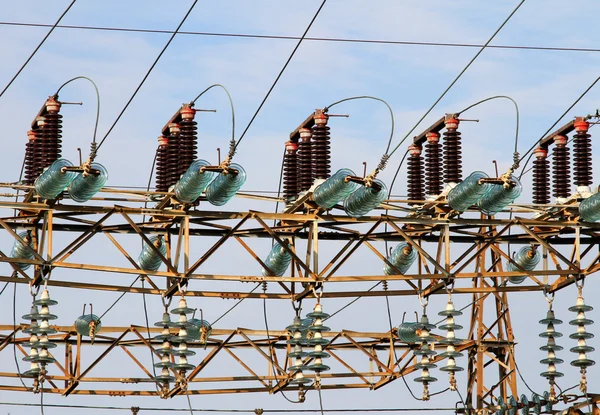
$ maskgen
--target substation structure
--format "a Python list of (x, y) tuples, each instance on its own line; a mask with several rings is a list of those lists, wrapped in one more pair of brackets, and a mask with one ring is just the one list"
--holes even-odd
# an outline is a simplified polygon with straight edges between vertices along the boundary
[[(7, 252), (0, 252), (0, 261), (8, 263), (14, 272), (0, 277), (0, 282), (75, 289), (78, 295), (94, 290), (163, 296), (164, 300), (181, 296), (254, 301), (298, 301), (319, 297), (324, 310), (334, 312), (326, 303), (331, 298), (419, 296), (423, 302), (433, 295), (467, 296), (472, 303), (464, 338), (454, 348), (466, 355), (467, 384), (456, 386), (466, 392), (465, 401), (470, 408), (499, 408), (499, 398), (506, 403), (510, 396), (519, 396), (509, 298), (511, 293), (533, 291), (550, 296), (600, 270), (600, 225), (578, 222), (577, 206), (510, 205), (511, 218), (495, 219), (470, 210), (460, 217), (443, 203), (431, 202), (428, 216), (412, 212), (404, 200), (387, 200), (369, 216), (358, 218), (331, 214), (313, 203), (310, 191), (282, 214), (253, 211), (204, 211), (201, 206), (185, 209), (143, 206), (148, 197), (157, 197), (157, 193), (105, 188), (88, 205), (76, 205), (65, 201), (1, 201), (3, 238), (26, 244), (17, 230), (29, 230), (36, 253), (31, 259), (11, 257)], [(23, 377), (26, 387), (19, 382), (16, 369), (5, 366), (0, 374), (0, 391), (33, 391), (69, 395), (146, 396), (172, 397), (181, 394), (216, 394), (293, 391), (306, 392), (316, 385), (322, 389), (378, 389), (405, 376), (414, 387), (410, 374), (420, 369), (414, 352), (421, 346), (417, 331), (415, 337), (398, 335), (398, 320), (392, 330), (383, 332), (357, 332), (348, 321), (322, 333), (331, 370), (304, 375), (315, 384), (295, 384), (291, 358), (293, 332), (277, 327), (236, 328), (212, 327), (204, 338), (186, 343), (196, 353), (194, 367), (179, 378), (175, 369), (170, 370), (177, 379), (168, 389), (156, 387), (155, 370), (145, 362), (152, 353), (159, 362), (161, 341), (153, 339), (163, 329), (141, 325), (102, 327), (90, 338), (71, 325), (56, 325), (47, 338), (58, 346), (50, 351), (56, 360), (47, 366), (42, 386)], [(228, 261), (223, 261), (220, 274), (203, 274), (201, 265), (230, 244), (240, 244), (257, 263), (244, 276), (227, 273)], [(24, 346), (31, 338), (23, 332), (30, 324), (18, 319), (16, 328), (9, 324), (0, 325), (0, 354), (13, 354), (13, 342), (19, 359), (29, 354)], [(260, 237), (277, 242), (291, 257), (291, 267), (285, 277), (268, 273), (263, 244), (260, 250), (253, 248)], [(73, 252), (104, 237), (130, 262), (130, 267), (114, 266), (118, 255), (97, 255), (95, 263), (70, 262)], [(391, 266), (383, 242), (393, 246), (402, 241), (417, 252), (416, 262), (407, 274), (382, 273), (383, 266)], [(139, 252), (129, 252), (120, 241), (124, 234), (133, 234), (155, 250), (163, 265), (158, 271), (142, 270), (136, 260)], [(513, 261), (511, 252), (525, 246), (537, 246), (543, 257), (539, 269), (525, 271)], [(344, 275), (337, 271), (354, 255), (361, 255), (373, 265), (370, 274)], [(204, 375), (216, 355), (228, 354), (238, 364), (219, 368), (219, 376)], [(202, 285), (206, 282), (240, 282), (238, 290), (206, 291)], [(122, 275), (122, 284), (105, 284), (95, 273), (93, 279), (87, 276), (98, 271)], [(201, 239), (213, 243), (203, 254), (192, 257), (190, 248)], [(102, 365), (114, 373), (108, 377), (94, 376), (94, 369)], [(110, 364), (112, 355), (126, 356), (129, 364)], [(167, 251), (160, 251), (152, 237), (163, 237)], [(275, 201), (271, 198), (240, 193), (236, 197)], [(389, 281), (403, 281), (402, 289), (387, 289)], [(326, 257), (322, 254), (326, 245), (335, 246), (335, 254)], [(446, 387), (446, 376), (438, 371), (438, 386)], [(527, 276), (523, 284), (511, 284), (509, 279)], [(161, 315), (163, 310), (149, 310), (150, 320)], [(444, 338), (443, 332), (432, 331), (433, 341)], [(443, 363), (444, 357), (432, 356), (431, 363)], [(64, 321), (59, 305), (51, 309)], [(600, 396), (588, 391), (588, 395), (594, 403)], [(62, 279), (64, 269), (77, 271)], [(211, 302), (203, 302), (205, 315)], [(145, 282), (143, 289), (137, 279), (141, 276)], [(378, 284), (367, 290), (364, 283)], [(29, 307), (18, 304), (20, 312)], [(428, 310), (432, 316), (441, 310)]]

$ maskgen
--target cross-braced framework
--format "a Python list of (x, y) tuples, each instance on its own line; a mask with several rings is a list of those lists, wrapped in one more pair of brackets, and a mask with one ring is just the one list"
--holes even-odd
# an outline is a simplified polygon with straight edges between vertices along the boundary
[[(498, 397), (518, 396), (514, 347), (516, 343), (510, 322), (509, 293), (537, 291), (550, 295), (595, 273), (600, 267), (600, 255), (596, 249), (600, 235), (600, 225), (578, 222), (576, 205), (549, 208), (529, 205), (511, 205), (509, 217), (495, 219), (469, 211), (461, 218), (442, 203), (434, 202), (418, 211), (406, 209), (404, 200), (388, 200), (371, 215), (356, 219), (320, 209), (311, 201), (310, 192), (280, 214), (255, 211), (207, 211), (200, 208), (180, 209), (162, 202), (151, 208), (140, 205), (158, 194), (105, 188), (92, 204), (80, 205), (63, 202), (46, 204), (28, 197), (22, 202), (0, 202), (5, 213), (16, 210), (0, 219), (4, 234), (26, 245), (17, 230), (30, 230), (36, 252), (32, 259), (12, 257), (0, 251), (0, 261), (9, 263), (14, 273), (0, 277), (0, 281), (34, 286), (67, 287), (82, 290), (102, 290), (171, 297), (182, 295), (189, 297), (299, 301), (317, 296), (324, 302), (331, 298), (418, 296), (423, 301), (433, 295), (467, 295), (472, 300), (468, 336), (455, 347), (469, 356), (465, 402), (471, 408), (494, 408)], [(190, 342), (188, 346), (200, 355), (199, 363), (167, 390), (157, 389), (152, 366), (143, 363), (151, 353), (160, 360), (159, 342), (151, 338), (161, 330), (142, 326), (103, 327), (93, 340), (77, 333), (73, 326), (56, 326), (57, 333), (48, 337), (58, 345), (43, 388), (45, 393), (172, 397), (178, 394), (217, 394), (298, 390), (289, 369), (290, 332), (280, 328), (228, 329), (214, 326), (205, 342)], [(320, 373), (317, 385), (323, 389), (357, 388), (378, 389), (418, 369), (414, 352), (420, 344), (401, 339), (396, 328), (386, 332), (360, 332), (346, 326), (323, 335), (330, 341), (324, 348), (331, 356), (331, 372)], [(203, 265), (227, 243), (239, 244), (257, 263), (243, 275), (231, 274), (225, 261), (219, 274), (203, 273)], [(412, 272), (387, 274), (379, 271), (384, 264), (394, 268), (381, 242), (407, 242), (418, 254)], [(287, 275), (277, 276), (270, 271), (254, 244), (261, 239), (278, 242), (293, 258)], [(127, 251), (121, 238), (133, 234), (154, 250), (164, 265), (160, 271), (143, 271), (136, 260), (138, 253)], [(84, 245), (93, 245), (98, 238), (106, 238), (120, 255), (103, 255), (100, 262), (70, 262), (71, 256)], [(0, 325), (0, 353), (12, 353), (12, 343), (25, 357), (27, 337), (21, 334), (28, 324)], [(510, 249), (534, 244), (542, 253), (541, 269), (528, 271), (515, 262)], [(348, 274), (340, 272), (353, 256), (369, 254), (374, 260), (373, 273)], [(20, 391), (33, 390), (33, 385), (16, 383), (18, 372), (1, 372), (2, 390)], [(89, 282), (86, 272), (116, 273), (124, 276), (120, 284)], [(111, 366), (111, 376), (95, 375), (95, 369), (108, 363), (115, 354), (124, 355), (129, 364)], [(231, 282), (269, 283), (269, 289), (264, 291), (230, 290)], [(219, 355), (230, 356), (236, 364), (211, 371), (211, 362)], [(160, 234), (167, 243), (165, 256), (148, 238)], [(203, 290), (202, 281), (226, 285), (227, 290)], [(77, 270), (77, 278), (61, 279), (61, 269)], [(277, 199), (241, 193), (237, 196), (273, 201)], [(524, 284), (510, 284), (508, 278), (526, 276)], [(390, 280), (406, 285), (400, 289), (387, 289)], [(197, 242), (210, 241), (199, 255)], [(141, 287), (133, 280), (140, 277), (148, 284)], [(131, 266), (117, 265), (125, 258)], [(19, 264), (34, 265), (23, 271)], [(369, 282), (377, 285), (369, 289), (363, 287)], [(431, 362), (444, 360), (438, 355)]]

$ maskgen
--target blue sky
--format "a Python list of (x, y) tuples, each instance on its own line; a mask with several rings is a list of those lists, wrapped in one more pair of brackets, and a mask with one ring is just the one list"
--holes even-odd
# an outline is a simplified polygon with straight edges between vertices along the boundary
[[(351, 95), (373, 95), (387, 100), (395, 112), (397, 143), (478, 50), (473, 48), (363, 44), (305, 41), (241, 144), (236, 159), (249, 172), (245, 190), (277, 190), (281, 151), (289, 133), (314, 110)], [(109, 186), (146, 186), (160, 128), (181, 105), (215, 82), (227, 86), (234, 100), (239, 136), (295, 45), (295, 40), (246, 39), (229, 37), (178, 35), (101, 149), (97, 160), (110, 170)], [(0, 116), (4, 121), (4, 147), (0, 157), (4, 182), (17, 180), (30, 123), (48, 95), (52, 95), (63, 82), (77, 75), (90, 76), (98, 85), (102, 97), (99, 137), (103, 136), (163, 46), (169, 35), (57, 29), (0, 101)], [(446, 112), (456, 111), (479, 99), (498, 94), (513, 96), (521, 108), (521, 152), (530, 146), (599, 74), (600, 53), (487, 49), (417, 130), (421, 131)], [(406, 41), (484, 43), (515, 6), (517, 1), (458, 1), (328, 0), (308, 36)], [(528, 0), (491, 44), (589, 48), (597, 47), (599, 3), (591, 0), (561, 1)], [(199, 2), (182, 29), (188, 31), (288, 35), (301, 35), (321, 1), (227, 1)], [(342, 104), (334, 112), (348, 113), (351, 117), (331, 119), (334, 170), (346, 166), (360, 172), (364, 160), (372, 170), (385, 148), (390, 126), (386, 107), (367, 101)], [(481, 120), (462, 126), (465, 172), (484, 170), (491, 174), (495, 158), (503, 171), (511, 162), (515, 112), (509, 103), (495, 100), (471, 111), (467, 117)], [(171, 1), (111, 0), (99, 2), (78, 1), (61, 24), (174, 30), (192, 1)], [(64, 106), (63, 156), (76, 161), (76, 147), (89, 148), (95, 112), (93, 88), (82, 82), (66, 86), (60, 99), (85, 102), (83, 106)], [(228, 101), (220, 91), (213, 90), (198, 101), (197, 108), (217, 108), (217, 113), (199, 113), (199, 156), (216, 162), (216, 147), (226, 148), (230, 132)], [(0, 87), (11, 77), (49, 29), (0, 25), (2, 60), (0, 67)], [(347, 394), (334, 392), (324, 394), (324, 406), (415, 406), (399, 381), (379, 391)], [(1, 20), (8, 22), (53, 23), (71, 1), (31, 1), (3, 3)], [(541, 388), (545, 381), (538, 376), (542, 365), (527, 363), (540, 358), (537, 339), (520, 320), (514, 329), (525, 338), (518, 351), (530, 385)], [(195, 406), (284, 407), (288, 404), (279, 396), (255, 395), (193, 399)], [(379, 301), (372, 315), (365, 315), (366, 308), (359, 303), (336, 322), (338, 329), (353, 321), (362, 329), (385, 330), (384, 307)], [(257, 305), (246, 302), (239, 313), (223, 322), (224, 327), (263, 325)], [(536, 313), (526, 306), (526, 294), (516, 294), (513, 314), (537, 321), (546, 307), (542, 295), (535, 295)], [(589, 114), (599, 107), (600, 88), (591, 91), (567, 117)], [(146, 406), (161, 405), (185, 406), (184, 397), (173, 401), (122, 399), (117, 404)], [(393, 300), (396, 315), (417, 309), (416, 299)], [(403, 151), (398, 152), (380, 178), (389, 183)], [(115, 299), (110, 294), (92, 293), (95, 306), (101, 309)], [(2, 393), (1, 401), (37, 401), (37, 396)], [(574, 299), (574, 291), (568, 290), (559, 302), (567, 320), (566, 308)], [(73, 316), (82, 308), (80, 303), (65, 305), (61, 312)], [(285, 326), (292, 317), (273, 315), (272, 327)], [(37, 409), (0, 408), (0, 412), (34, 414)], [(72, 402), (102, 404), (114, 401), (74, 397)], [(231, 303), (206, 304), (216, 316)], [(2, 314), (12, 313), (6, 292), (0, 304)], [(104, 324), (118, 324), (120, 315), (117, 308)], [(138, 308), (130, 318), (142, 325), (143, 314)], [(392, 193), (406, 194), (402, 179)], [(46, 396), (46, 402), (68, 402), (60, 397)], [(16, 314), (24, 314), (29, 307), (23, 301)], [(222, 257), (206, 266), (217, 270)], [(81, 254), (92, 259), (97, 252), (84, 250)], [(20, 298), (27, 298), (25, 287), (18, 287)], [(2, 240), (2, 250), (10, 250), (10, 241)], [(69, 292), (56, 290), (68, 303)], [(313, 396), (306, 405), (312, 408), (318, 406)], [(444, 398), (432, 406), (448, 406)], [(272, 209), (271, 205), (251, 206), (258, 209)], [(521, 199), (529, 202), (527, 189)], [(12, 361), (0, 359), (3, 367)], [(48, 408), (47, 414), (60, 413)]]

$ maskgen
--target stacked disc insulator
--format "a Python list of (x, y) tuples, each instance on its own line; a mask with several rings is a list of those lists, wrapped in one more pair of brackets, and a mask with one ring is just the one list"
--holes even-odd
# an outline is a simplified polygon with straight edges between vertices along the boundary
[(464, 356), (461, 352), (456, 351), (456, 345), (463, 341), (455, 336), (455, 331), (460, 330), (464, 327), (455, 323), (455, 317), (462, 315), (462, 312), (456, 310), (452, 301), (450, 300), (447, 304), (445, 310), (438, 313), (441, 316), (446, 317), (444, 324), (439, 326), (439, 329), (447, 331), (445, 338), (439, 341), (440, 344), (446, 345), (446, 351), (440, 354), (440, 357), (448, 358), (446, 366), (441, 367), (440, 370), (449, 373), (450, 390), (456, 390), (456, 384), (455, 373), (463, 370), (464, 369), (456, 364), (456, 358)]
[(557, 344), (555, 338), (562, 337), (562, 333), (556, 331), (555, 326), (562, 324), (561, 320), (556, 318), (554, 311), (550, 308), (545, 319), (540, 320), (540, 324), (546, 324), (546, 330), (540, 334), (540, 337), (547, 339), (546, 345), (540, 347), (540, 350), (547, 352), (547, 357), (539, 362), (548, 366), (546, 371), (539, 374), (543, 377), (547, 378), (550, 384), (550, 395), (555, 397), (554, 386), (556, 378), (564, 376), (562, 375), (564, 374), (556, 370), (556, 365), (564, 362), (556, 356), (556, 352), (561, 350), (564, 348)]
[(188, 330), (192, 329), (192, 326), (188, 319), (187, 315), (194, 313), (194, 309), (188, 307), (185, 298), (180, 298), (177, 308), (171, 310), (171, 314), (178, 316), (178, 320), (172, 323), (174, 328), (178, 328), (178, 332), (177, 336), (173, 336), (170, 341), (178, 346), (177, 348), (172, 350), (171, 354), (178, 357), (178, 362), (174, 364), (173, 369), (178, 371), (182, 375), (188, 370), (192, 370), (195, 366), (189, 363), (187, 357), (195, 355), (194, 351), (188, 349), (188, 343), (193, 340), (191, 336), (188, 335)]
[(328, 116), (322, 112), (317, 111), (314, 117), (315, 123), (312, 129), (312, 173), (313, 179), (326, 179), (330, 177), (331, 169), (330, 129), (327, 125), (328, 120)]
[(414, 367), (421, 370), (421, 375), (415, 379), (415, 381), (423, 384), (423, 400), (429, 400), (429, 384), (437, 381), (437, 378), (430, 375), (430, 369), (436, 368), (438, 366), (431, 362), (436, 353), (430, 346), (429, 343), (433, 339), (429, 332), (434, 329), (435, 325), (431, 324), (426, 314), (424, 313), (416, 327), (419, 332), (419, 337), (421, 344), (420, 349), (414, 352), (416, 356), (420, 357), (420, 361)]
[(569, 148), (566, 146), (567, 142), (567, 137), (559, 135), (554, 138), (553, 159), (553, 193), (556, 198), (566, 198), (569, 196), (570, 184), (570, 159)]
[(39, 153), (40, 157), (39, 161), (40, 165), (40, 175), (43, 170), (51, 165), (55, 161), (61, 157), (62, 139), (62, 117), (59, 113), (61, 104), (52, 97), (46, 101), (46, 112), (43, 123), (40, 129), (41, 141), (37, 144), (40, 144), (40, 149)]
[[(409, 146), (410, 156), (408, 160), (407, 174), (408, 176), (408, 196), (411, 201), (422, 201), (425, 197), (424, 186), (423, 161), (421, 154), (422, 152), (422, 148), (414, 144)], [(418, 202), (409, 202), (412, 205), (420, 203)]]
[(462, 156), (460, 132), (456, 131), (460, 122), (454, 118), (450, 118), (445, 121), (446, 131), (443, 133), (444, 137), (444, 145), (443, 149), (444, 155), (444, 168), (445, 166), (444, 179), (445, 183), (458, 183), (462, 181)]
[(586, 369), (595, 364), (595, 361), (588, 358), (587, 353), (593, 352), (594, 348), (588, 345), (585, 341), (594, 337), (592, 333), (587, 332), (586, 326), (593, 324), (592, 320), (586, 318), (585, 313), (593, 310), (592, 306), (586, 305), (582, 296), (580, 293), (576, 301), (576, 305), (569, 308), (569, 311), (577, 313), (576, 319), (570, 321), (569, 324), (577, 327), (577, 331), (569, 336), (569, 338), (577, 340), (577, 346), (570, 349), (570, 351), (578, 355), (577, 359), (570, 362), (571, 365), (580, 368), (582, 377), (581, 380), (580, 389), (585, 392), (587, 390)]
[(323, 312), (321, 304), (317, 303), (312, 312), (307, 314), (307, 317), (313, 320), (312, 324), (308, 328), (311, 333), (312, 331), (312, 338), (308, 339), (307, 343), (313, 347), (313, 351), (309, 352), (307, 355), (313, 359), (312, 364), (308, 366), (308, 369), (317, 373), (317, 375), (324, 371), (330, 370), (329, 366), (323, 364), (323, 359), (330, 356), (327, 352), (323, 351), (323, 346), (326, 346), (330, 341), (322, 337), (322, 333), (330, 331), (330, 328), (323, 325), (323, 321), (329, 317), (329, 314)]
[(158, 148), (156, 154), (156, 171), (155, 175), (156, 183), (156, 191), (160, 192), (164, 192), (168, 191), (169, 169), (169, 141), (168, 137), (160, 136), (158, 138)]
[(169, 131), (167, 153), (168, 165), (167, 163), (166, 185), (168, 189), (177, 183), (181, 176), (179, 164), (180, 145), (181, 141), (180, 136), (181, 130), (179, 124), (175, 123), (171, 123), (168, 125)]
[(23, 316), (24, 319), (31, 320), (30, 328), (24, 330), (25, 333), (30, 334), (30, 340), (23, 345), (30, 348), (30, 354), (22, 360), (30, 362), (30, 369), (24, 372), (24, 376), (33, 377), (44, 376), (46, 372), (46, 365), (56, 360), (49, 354), (48, 350), (57, 347), (56, 343), (49, 341), (48, 336), (57, 332), (49, 326), (49, 321), (57, 319), (56, 315), (50, 313), (49, 307), (58, 304), (57, 301), (51, 299), (47, 289), (44, 289), (39, 299), (34, 301), (29, 314)]
[(592, 170), (591, 136), (588, 132), (589, 127), (589, 123), (583, 119), (579, 119), (574, 122), (575, 133), (573, 139), (573, 158), (574, 184), (579, 187), (582, 186), (589, 186), (593, 183)]
[(155, 322), (154, 327), (162, 327), (162, 331), (160, 335), (155, 336), (153, 339), (162, 343), (161, 347), (155, 350), (161, 357), (161, 361), (153, 366), (156, 368), (161, 369), (161, 373), (155, 377), (155, 381), (162, 384), (167, 387), (169, 383), (174, 381), (175, 377), (171, 375), (170, 370), (175, 366), (171, 359), (172, 354), (173, 356), (172, 340), (175, 336), (171, 334), (170, 329), (176, 326), (174, 324), (171, 320), (169, 313), (165, 312), (161, 321)]
[(312, 185), (314, 177), (313, 178), (312, 163), (312, 131), (306, 127), (299, 130), (300, 139), (298, 143), (297, 164), (298, 192), (306, 192)]
[(426, 135), (427, 143), (425, 149), (425, 160), (426, 192), (427, 196), (438, 196), (442, 191), (442, 153), (440, 141), (440, 134), (436, 132), (428, 132)]
[(196, 159), (197, 153), (197, 122), (194, 122), (195, 110), (186, 104), (180, 111), (182, 120), (179, 124), (180, 131), (179, 135), (178, 176), (178, 178), (187, 171), (192, 162)]
[(307, 366), (304, 364), (303, 359), (308, 356), (308, 353), (303, 350), (303, 346), (308, 345), (307, 340), (308, 324), (310, 321), (303, 320), (298, 316), (296, 316), (293, 323), (285, 328), (290, 332), (291, 338), (286, 342), (293, 347), (292, 351), (288, 353), (288, 357), (293, 361), (293, 365), (289, 366), (288, 369), (293, 377), (293, 379), (289, 382), (300, 386), (310, 384), (312, 381), (304, 376), (305, 371), (309, 370)]
[(283, 163), (283, 193), (286, 203), (292, 202), (297, 198), (299, 191), (297, 149), (298, 151), (298, 144), (291, 141), (288, 141), (285, 146), (286, 151), (285, 151)]
[(546, 204), (550, 203), (550, 176), (549, 169), (550, 165), (547, 158), (548, 152), (546, 148), (538, 147), (534, 152), (535, 159), (533, 162), (533, 204)]

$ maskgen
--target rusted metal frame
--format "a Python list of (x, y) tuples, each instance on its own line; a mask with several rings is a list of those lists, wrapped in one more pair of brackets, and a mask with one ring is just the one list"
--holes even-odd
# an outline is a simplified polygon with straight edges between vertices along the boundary
[(507, 363), (502, 361), (492, 354), (487, 350), (485, 350), (484, 353), (487, 356), (492, 360), (485, 365), (488, 366), (492, 363), (491, 361), (495, 362), (500, 366), (508, 370), (512, 369), (506, 364)]
[(216, 354), (224, 348), (235, 335), (239, 333), (239, 330), (234, 330), (219, 344), (209, 352), (207, 356), (203, 359), (201, 363), (196, 366), (190, 373), (187, 377), (187, 381), (191, 382), (204, 367), (214, 358)]
[(154, 379), (154, 377), (137, 358), (128, 350), (127, 351), (127, 347), (120, 345), (121, 349), (142, 369), (150, 379)]
[[(88, 373), (105, 357), (119, 344), (119, 342), (132, 330), (128, 329), (114, 340), (104, 352), (82, 372), (78, 374), (71, 384), (68, 388), (63, 391), (63, 396), (68, 396), (77, 386), (82, 378)], [(77, 354), (78, 360), (80, 357), (80, 348)]]
[[(23, 349), (23, 347), (19, 344), (15, 344), (17, 349), (25, 356), (29, 356), (28, 355), (27, 351)], [(56, 389), (58, 389), (57, 385), (49, 378), (46, 378), (47, 381)], [(23, 378), (23, 376), (22, 374), (18, 374), (19, 378)]]
[[(395, 361), (393, 366), (391, 366), (392, 370), (392, 374), (388, 377), (384, 377), (372, 386), (372, 390), (377, 390), (380, 388), (397, 379), (402, 369), (400, 369), (400, 362), (404, 360), (412, 350), (411, 348), (407, 348), (398, 359), (394, 354), (394, 361)], [(393, 371), (393, 368), (397, 366), (399, 370), (398, 372)], [(403, 367), (406, 368), (409, 362)], [(392, 349), (389, 350), (392, 352)], [(394, 353), (395, 355), (395, 350)]]
[(199, 267), (222, 245), (248, 220), (252, 214), (248, 213), (233, 227), (222, 237), (204, 254), (186, 271), (185, 278), (189, 278), (190, 275)]
[[(269, 267), (263, 262), (261, 258), (256, 255), (252, 249), (239, 237), (235, 235), (234, 234), (233, 238), (240, 243), (249, 254), (260, 264), (262, 268), (267, 269), (270, 274), (275, 275)], [(292, 294), (289, 288), (282, 282), (278, 281), (278, 283), (288, 294)]]
[[(490, 326), (485, 326), (486, 330), (481, 336), (482, 341), (487, 336), (496, 325), (499, 325), (499, 323), (503, 318), (506, 312), (506, 310), (504, 310)], [(496, 340), (496, 337), (492, 335), (492, 339)]]
[[(367, 241), (366, 240), (362, 243), (364, 244), (369, 248), (382, 260), (388, 265), (399, 274), (401, 274), (399, 269), (393, 264), (384, 256), (371, 244)], [(414, 289), (416, 290), (419, 288), (411, 281), (407, 279), (406, 282), (408, 284)]]
[(55, 256), (52, 259), (51, 264), (55, 261), (62, 262), (68, 258), (72, 254), (96, 234), (98, 230), (102, 227), (102, 223), (108, 219), (109, 217), (113, 215), (114, 211), (111, 211), (107, 213), (90, 228), (80, 235)]
[(473, 244), (474, 247), (479, 245), (480, 247), (467, 262), (463, 263), (458, 269), (454, 271), (455, 275), (459, 273), (470, 264), (474, 260), (479, 257), (480, 254), (484, 253), (487, 248), (491, 245), (495, 243), (497, 239), (513, 225), (512, 221), (504, 227), (491, 238), (484, 243), (480, 244)]
[(350, 239), (343, 247), (329, 262), (320, 272), (318, 276), (322, 278), (325, 274), (334, 264), (338, 260), (356, 240), (357, 239)]
[(163, 254), (160, 251), (149, 239), (139, 227), (125, 212), (120, 206), (117, 211), (121, 215), (125, 218), (125, 219), (136, 232), (143, 240), (153, 251), (161, 260), (166, 266), (170, 272), (177, 274), (177, 270), (173, 266), (169, 260), (165, 258)]
[(268, 362), (272, 362), (274, 367), (282, 373), (285, 373), (285, 370), (280, 366), (274, 362), (273, 361), (270, 356), (265, 353), (261, 348), (257, 346), (255, 342), (250, 339), (244, 332), (240, 331), (239, 330), (238, 334), (246, 339), (252, 347), (260, 353)]
[(291, 255), (292, 259), (298, 263), (300, 267), (304, 268), (308, 278), (308, 274), (309, 276), (316, 280), (317, 276), (310, 268), (309, 263), (304, 263), (288, 245), (288, 244), (283, 241), (259, 216), (256, 216), (255, 212), (252, 212), (252, 217), (273, 237), (280, 245), (283, 248)]
[(399, 227), (387, 216), (386, 220), (402, 237), (422, 255), (442, 274), (447, 278), (452, 278), (452, 275), (448, 272), (424, 250), (422, 249), (420, 245), (416, 242), (405, 232)]
[[(1, 219), (0, 220), (0, 226), (1, 226), (16, 240), (22, 244), (26, 246), (29, 246), (17, 233), (13, 231), (13, 230), (6, 222)], [(46, 264), (46, 260), (34, 249), (31, 249), (32, 252), (34, 257), (43, 264)]]
[(16, 279), (17, 274), (21, 274), (29, 283), (33, 280), (16, 264), (18, 263), (26, 263), (34, 265), (39, 265), (38, 260), (31, 260), (12, 258), (6, 255), (0, 250), (0, 262), (7, 262), (13, 269), (13, 273)]
[(506, 379), (510, 376), (513, 371), (514, 373), (514, 369), (512, 369), (503, 376), (499, 381), (499, 382), (494, 385), (489, 389), (485, 388), (487, 390), (483, 396), (482, 395), (482, 400), (485, 400), (489, 396), (491, 397), (495, 389), (496, 389), (504, 383)]
[(341, 335), (347, 339), (358, 349), (364, 353), (377, 364), (379, 368), (389, 375), (393, 374), (393, 370), (392, 370), (379, 360), (377, 356), (375, 356), (363, 347), (345, 332), (342, 330)]
[[(329, 280), (335, 273), (352, 255), (369, 237), (372, 233), (380, 224), (383, 221), (381, 220), (376, 221), (374, 225), (364, 234), (362, 236), (354, 245), (350, 250), (333, 268), (328, 275), (323, 278), (324, 282), (325, 281)], [(322, 277), (323, 273), (318, 276)]]
[(144, 277), (155, 290), (160, 290), (159, 288), (139, 266), (137, 263), (120, 244), (116, 240), (112, 235), (108, 233), (104, 233), (106, 236), (125, 257), (133, 266), (136, 269), (140, 271), (140, 275)]
[(248, 366), (236, 355), (228, 348), (224, 348), (224, 350), (230, 354), (239, 364), (251, 374), (266, 388), (270, 388), (270, 386), (262, 379)]
[(572, 269), (574, 269), (576, 273), (581, 274), (581, 269), (570, 261), (566, 257), (537, 235), (528, 228), (522, 224), (520, 220), (518, 220), (517, 223), (521, 228), (533, 238), (555, 255), (559, 258), (567, 265)]
[(14, 328), (12, 332), (6, 336), (2, 342), (0, 344), (0, 352), (11, 343), (11, 341), (16, 334), (20, 331), (21, 331), (23, 327), (22, 325), (18, 325), (18, 326)]
[(175, 257), (173, 263), (174, 268), (177, 270), (179, 269), (179, 264), (181, 252), (183, 237), (183, 228), (181, 225), (181, 219), (179, 222), (179, 229), (177, 243), (175, 251)]
[(373, 384), (374, 383), (368, 381), (366, 378), (361, 375), (354, 369), (349, 365), (342, 359), (337, 356), (331, 349), (327, 352), (340, 363), (350, 371), (356, 375), (368, 385), (372, 386)]

